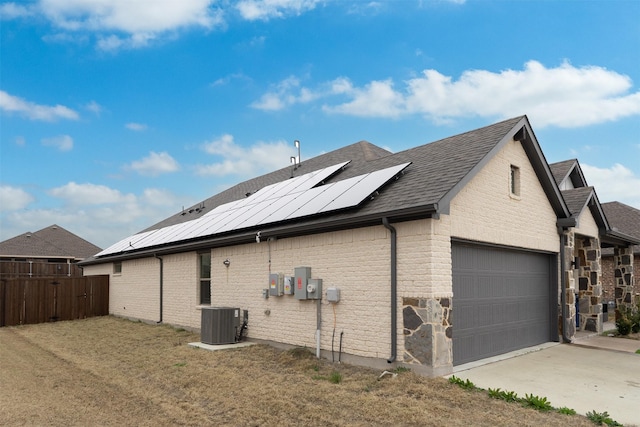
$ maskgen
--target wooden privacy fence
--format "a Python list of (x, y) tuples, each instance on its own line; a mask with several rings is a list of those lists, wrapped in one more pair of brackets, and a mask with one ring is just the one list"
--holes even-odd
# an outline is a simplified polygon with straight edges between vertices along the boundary
[(82, 271), (78, 264), (62, 262), (28, 261), (16, 261), (0, 260), (0, 279), (21, 278), (46, 277), (82, 277)]
[(0, 326), (8, 326), (80, 319), (97, 316), (108, 315), (109, 307), (109, 275), (101, 276), (33, 278), (9, 279), (0, 280)]

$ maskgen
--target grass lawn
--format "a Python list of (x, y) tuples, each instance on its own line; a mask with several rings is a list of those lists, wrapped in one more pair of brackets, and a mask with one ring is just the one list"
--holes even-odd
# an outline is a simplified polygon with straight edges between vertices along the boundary
[(187, 342), (200, 341), (197, 334), (164, 326), (149, 325), (112, 317), (99, 317), (85, 320), (0, 328), (0, 425), (90, 426), (95, 425), (141, 426), (184, 425), (293, 426), (412, 426), (594, 426), (583, 416), (537, 411), (518, 404), (490, 398), (486, 392), (465, 390), (441, 378), (424, 378), (409, 372), (400, 372), (397, 377), (378, 380), (380, 371), (317, 360), (307, 351), (285, 351), (262, 345), (214, 352), (188, 347)]

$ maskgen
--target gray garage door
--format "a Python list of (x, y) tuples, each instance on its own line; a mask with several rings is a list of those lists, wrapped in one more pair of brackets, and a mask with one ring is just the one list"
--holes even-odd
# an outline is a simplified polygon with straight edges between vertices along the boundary
[(555, 312), (551, 300), (551, 289), (555, 287), (551, 278), (551, 255), (506, 249), (481, 246), (455, 242), (452, 247), (453, 287), (453, 343), (454, 365), (458, 365), (546, 342), (552, 340), (553, 332), (551, 319)]

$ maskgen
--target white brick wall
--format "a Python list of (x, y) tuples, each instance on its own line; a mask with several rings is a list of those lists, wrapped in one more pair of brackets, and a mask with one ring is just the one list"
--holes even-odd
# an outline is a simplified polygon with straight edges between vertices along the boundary
[[(338, 347), (339, 333), (343, 331), (343, 352), (364, 356), (386, 358), (390, 353), (390, 234), (381, 224), (380, 226), (278, 240), (270, 243), (264, 242), (213, 250), (212, 271), (212, 305), (235, 306), (249, 310), (249, 336), (315, 348), (316, 315), (316, 300), (300, 301), (291, 296), (262, 298), (262, 290), (268, 288), (269, 260), (269, 244), (271, 248), (271, 272), (293, 275), (295, 267), (308, 266), (312, 268), (312, 277), (323, 279), (324, 294), (329, 286), (338, 286), (341, 290), (341, 301), (335, 305), (336, 351)], [(333, 307), (324, 299), (321, 304), (322, 326), (321, 340), (323, 349), (331, 349), (331, 337), (334, 325)], [(231, 263), (227, 269), (222, 262), (228, 258)]]
[[(559, 239), (556, 226), (557, 218), (542, 188), (522, 146), (519, 142), (511, 141), (461, 190), (451, 203), (451, 236), (460, 238), (553, 252), (559, 252)], [(520, 167), (520, 197), (511, 197), (510, 192), (510, 165)]]
[(110, 314), (149, 321), (159, 321), (159, 260), (152, 257), (126, 261), (122, 261), (122, 273), (114, 275), (112, 263), (84, 267), (84, 275), (110, 274), (109, 307)]

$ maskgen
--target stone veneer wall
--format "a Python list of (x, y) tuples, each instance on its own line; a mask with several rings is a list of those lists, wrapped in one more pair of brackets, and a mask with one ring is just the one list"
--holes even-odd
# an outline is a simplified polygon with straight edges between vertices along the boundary
[(599, 239), (585, 236), (576, 236), (576, 242), (577, 255), (580, 261), (578, 284), (577, 290), (579, 305), (579, 329), (602, 333), (602, 286), (600, 281), (601, 271), (600, 261), (601, 257)]
[(403, 298), (403, 316), (405, 351), (403, 357), (404, 362), (408, 364), (417, 364), (435, 367), (440, 367), (452, 364), (452, 298), (446, 297), (442, 298)]
[[(615, 292), (615, 298), (617, 307), (628, 306), (634, 303), (633, 297), (634, 275), (634, 271), (633, 267), (634, 259), (633, 248), (614, 248), (614, 261), (615, 267), (614, 274), (616, 283)], [(616, 309), (616, 321), (619, 317), (619, 313)]]

